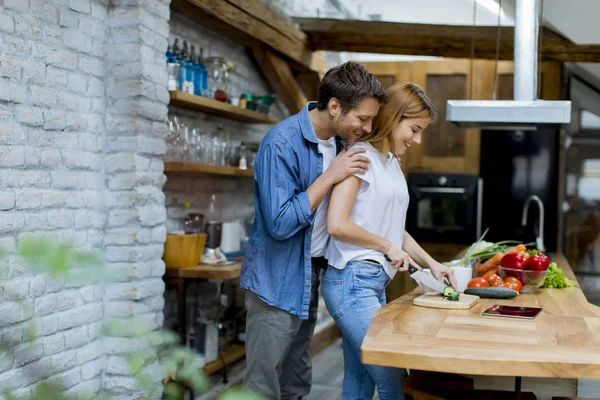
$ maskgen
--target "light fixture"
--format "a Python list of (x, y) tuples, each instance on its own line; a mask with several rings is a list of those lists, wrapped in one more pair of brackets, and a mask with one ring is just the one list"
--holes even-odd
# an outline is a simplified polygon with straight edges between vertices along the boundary
[[(462, 128), (473, 128), (494, 130), (536, 130), (538, 126), (547, 125), (568, 124), (571, 120), (571, 101), (554, 101), (536, 100), (537, 83), (538, 31), (538, 0), (516, 0), (514, 39), (514, 100), (447, 100), (446, 119)], [(487, 0), (476, 0), (480, 3)], [(498, 9), (498, 3), (488, 0), (496, 4)]]

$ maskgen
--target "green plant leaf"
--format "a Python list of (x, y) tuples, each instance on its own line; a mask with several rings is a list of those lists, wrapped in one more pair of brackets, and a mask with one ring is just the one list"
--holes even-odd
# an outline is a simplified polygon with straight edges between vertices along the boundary
[(221, 396), (220, 395), (219, 400), (266, 400), (265, 398), (257, 394), (235, 388), (236, 389), (231, 389), (227, 391)]
[(209, 382), (206, 376), (198, 370), (197, 369), (196, 373), (190, 375), (188, 379), (190, 385), (195, 392), (201, 392), (206, 391), (209, 387)]
[(169, 383), (165, 384), (163, 393), (166, 398), (170, 400), (177, 400), (181, 398), (183, 394), (183, 389), (179, 384), (171, 382), (172, 383)]

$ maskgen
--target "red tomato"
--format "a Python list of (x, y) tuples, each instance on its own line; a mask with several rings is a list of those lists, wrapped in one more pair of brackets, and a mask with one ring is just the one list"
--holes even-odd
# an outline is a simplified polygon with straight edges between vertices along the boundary
[(503, 287), (504, 283), (504, 282), (501, 278), (497, 278), (499, 279), (490, 282), (491, 286), (494, 287)]
[(507, 277), (504, 283), (503, 287), (511, 288), (512, 289), (518, 292), (522, 289), (522, 284), (517, 278), (513, 277)]
[(485, 277), (484, 277), (488, 282), (491, 286), (495, 281), (501, 280), (500, 276), (496, 274), (492, 274)]
[(490, 285), (488, 281), (483, 278), (479, 277), (471, 279), (468, 284), (468, 288), (473, 288), (490, 287)]

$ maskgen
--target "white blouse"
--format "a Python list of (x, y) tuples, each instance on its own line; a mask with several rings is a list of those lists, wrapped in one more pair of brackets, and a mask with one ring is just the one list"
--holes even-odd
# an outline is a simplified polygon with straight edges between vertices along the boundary
[[(366, 152), (361, 154), (370, 160), (369, 169), (363, 174), (355, 174), (361, 181), (358, 193), (350, 215), (350, 219), (367, 231), (387, 239), (400, 249), (403, 244), (406, 217), (409, 201), (409, 195), (406, 180), (401, 170), (398, 160), (390, 153), (387, 158), (377, 150), (370, 143), (360, 142), (352, 145), (349, 149), (356, 148), (366, 148)], [(382, 252), (343, 242), (331, 237), (329, 241), (325, 256), (328, 260), (329, 264), (339, 269), (344, 269), (348, 262), (369, 259), (379, 262), (392, 280), (397, 271), (385, 258)]]

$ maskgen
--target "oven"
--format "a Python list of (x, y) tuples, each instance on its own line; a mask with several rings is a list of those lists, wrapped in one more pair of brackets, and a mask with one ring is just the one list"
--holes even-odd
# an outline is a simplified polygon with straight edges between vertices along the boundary
[(464, 174), (422, 173), (408, 173), (408, 185), (410, 197), (406, 226), (407, 231), (419, 242), (469, 244), (474, 242), (481, 236), (482, 200), (483, 180), (476, 175)]

